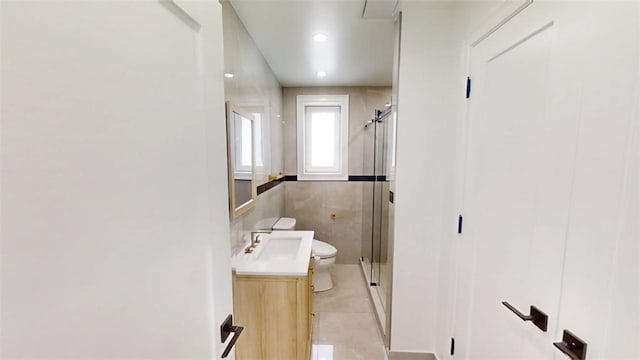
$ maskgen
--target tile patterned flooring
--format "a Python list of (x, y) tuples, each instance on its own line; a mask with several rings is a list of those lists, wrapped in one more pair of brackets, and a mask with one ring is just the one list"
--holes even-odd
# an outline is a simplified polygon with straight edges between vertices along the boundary
[(313, 327), (313, 334), (311, 356), (311, 360), (387, 360), (386, 353), (375, 315), (373, 306), (370, 301), (367, 288), (360, 265), (353, 265), (335, 264), (331, 270), (334, 286), (331, 290), (314, 294), (313, 303), (315, 317)]

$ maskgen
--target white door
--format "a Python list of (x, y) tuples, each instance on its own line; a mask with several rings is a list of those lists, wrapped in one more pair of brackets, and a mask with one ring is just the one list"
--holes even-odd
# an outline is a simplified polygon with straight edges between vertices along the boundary
[(614, 255), (611, 272), (607, 272), (609, 277), (603, 292), (600, 296), (604, 296), (605, 303), (603, 311), (598, 311), (598, 318), (591, 322), (581, 318), (572, 309), (585, 307), (592, 304), (593, 299), (587, 299), (581, 303), (579, 307), (564, 303), (563, 312), (561, 318), (561, 325), (569, 328), (582, 336), (586, 342), (593, 336), (597, 341), (588, 343), (588, 355), (595, 359), (627, 360), (640, 359), (640, 127), (637, 120), (626, 170), (626, 179), (624, 183), (619, 225), (614, 242), (611, 246), (611, 251)]
[[(587, 359), (627, 360), (639, 358), (640, 322), (638, 244), (638, 173), (637, 134), (633, 141), (629, 134), (637, 133), (639, 90), (638, 86), (639, 2), (535, 2), (471, 49), (471, 67), (472, 87), (469, 113), (465, 200), (465, 224), (461, 248), (460, 277), (455, 323), (459, 346), (455, 357), (475, 359), (561, 359), (568, 358), (553, 346), (567, 329), (588, 343)], [(506, 300), (526, 315), (532, 304), (549, 315), (548, 331), (544, 332), (521, 320), (500, 304)]]
[[(581, 20), (586, 8), (558, 2), (535, 2), (471, 49), (471, 74), (472, 83), (468, 123), (468, 146), (462, 251), (468, 258), (461, 260), (460, 279), (455, 324), (458, 341), (457, 357), (475, 359), (548, 359), (553, 357), (554, 330), (557, 324), (567, 224), (570, 201), (576, 142), (579, 126), (581, 73), (575, 65), (580, 59), (579, 43), (574, 42), (586, 24)], [(546, 332), (521, 319), (503, 305), (504, 300), (525, 315), (529, 314), (530, 306), (535, 306), (549, 316)]]
[(0, 338), (3, 357), (51, 359), (213, 359), (223, 352), (218, 326), (232, 310), (227, 194), (221, 10), (218, 1), (178, 2), (156, 1), (0, 1), (2, 69), (1, 196), (2, 333)]
[[(640, 276), (638, 219), (639, 187), (638, 164), (638, 107), (640, 99), (640, 1), (593, 2), (584, 19), (588, 23), (581, 38), (588, 39), (590, 50), (579, 64), (583, 69), (582, 112), (576, 159), (563, 279), (563, 287), (556, 340), (560, 341), (565, 328), (587, 342), (587, 359), (620, 360), (640, 359)], [(558, 350), (556, 359), (567, 359)]]

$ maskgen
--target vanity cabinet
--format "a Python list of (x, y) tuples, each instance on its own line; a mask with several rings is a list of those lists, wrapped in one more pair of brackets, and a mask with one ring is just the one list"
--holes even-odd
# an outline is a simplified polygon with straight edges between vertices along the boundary
[(306, 276), (241, 275), (233, 273), (234, 318), (236, 323), (244, 327), (244, 331), (236, 345), (236, 360), (275, 359), (292, 359), (305, 360), (309, 359), (310, 355), (312, 320), (312, 283), (311, 278), (313, 270), (310, 266)]

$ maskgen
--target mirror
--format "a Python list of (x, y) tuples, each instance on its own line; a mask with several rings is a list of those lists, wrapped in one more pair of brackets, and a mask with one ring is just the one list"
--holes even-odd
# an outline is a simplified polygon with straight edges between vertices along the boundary
[(232, 219), (237, 217), (245, 212), (255, 205), (257, 197), (257, 190), (255, 184), (255, 169), (254, 122), (251, 113), (227, 101), (227, 128), (229, 193), (230, 215)]

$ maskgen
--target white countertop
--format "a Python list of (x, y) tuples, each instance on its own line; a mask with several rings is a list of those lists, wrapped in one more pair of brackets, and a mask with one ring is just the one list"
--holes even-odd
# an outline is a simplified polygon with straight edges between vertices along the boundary
[(306, 276), (308, 271), (309, 264), (314, 233), (313, 231), (274, 231), (271, 233), (260, 233), (260, 242), (251, 254), (245, 254), (244, 250), (232, 257), (231, 261), (232, 269), (239, 275), (272, 276)]

